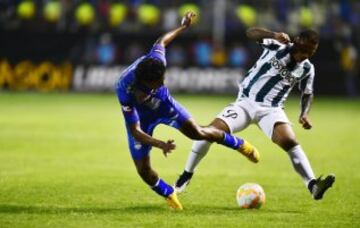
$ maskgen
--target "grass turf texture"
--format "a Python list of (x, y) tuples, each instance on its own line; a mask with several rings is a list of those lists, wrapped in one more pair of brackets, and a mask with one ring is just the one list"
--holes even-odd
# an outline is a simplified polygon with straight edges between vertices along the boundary
[[(178, 227), (247, 227), (251, 226), (272, 227), (359, 227), (360, 195), (359, 153), (360, 143), (360, 102), (337, 99), (316, 98), (311, 115), (315, 127), (310, 131), (304, 131), (297, 123), (298, 99), (288, 100), (286, 109), (299, 139), (309, 158), (316, 174), (334, 172), (338, 179), (322, 201), (314, 201), (300, 179), (293, 170), (286, 154), (268, 140), (262, 132), (253, 125), (240, 134), (257, 146), (261, 154), (260, 164), (253, 164), (239, 154), (215, 144), (199, 167), (187, 192), (179, 197), (185, 208), (182, 212), (171, 211), (163, 199), (150, 190), (137, 175), (127, 147), (127, 142), (122, 115), (116, 97), (109, 94), (59, 94), (1, 93), (0, 101), (0, 227)], [(155, 136), (162, 139), (174, 138), (178, 149), (166, 159), (158, 149), (151, 151), (152, 163), (162, 178), (172, 184), (183, 168), (192, 142), (173, 129), (166, 126), (159, 126), (155, 131)], [(198, 96), (175, 96), (201, 124), (207, 124), (224, 106), (233, 101), (234, 97)], [(235, 195), (237, 188), (245, 182), (256, 182), (263, 186), (267, 197), (265, 206), (259, 210), (240, 210), (236, 204)]]

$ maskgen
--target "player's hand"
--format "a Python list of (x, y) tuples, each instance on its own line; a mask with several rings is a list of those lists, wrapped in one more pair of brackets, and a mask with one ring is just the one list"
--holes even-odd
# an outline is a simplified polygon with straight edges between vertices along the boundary
[(159, 147), (159, 148), (163, 150), (163, 153), (166, 158), (167, 156), (167, 154), (172, 152), (172, 149), (173, 151), (176, 147), (175, 142), (174, 144), (174, 140), (171, 139), (166, 142), (162, 142)]
[(312, 127), (312, 125), (309, 119), (306, 115), (303, 115), (299, 117), (299, 123), (302, 124), (303, 128), (306, 129), (311, 129)]
[(196, 15), (196, 14), (190, 11), (191, 12), (187, 12), (183, 17), (181, 21), (181, 26), (185, 26), (187, 28), (190, 26), (193, 20), (193, 19)]
[(280, 43), (287, 44), (291, 41), (291, 40), (288, 34), (280, 32), (281, 33), (275, 33), (275, 35), (274, 39), (280, 42)]

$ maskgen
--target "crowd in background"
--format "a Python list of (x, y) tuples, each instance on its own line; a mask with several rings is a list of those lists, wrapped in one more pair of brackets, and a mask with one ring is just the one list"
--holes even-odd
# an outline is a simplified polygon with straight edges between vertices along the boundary
[[(128, 0), (122, 1), (106, 0), (0, 0), (0, 25), (3, 30), (10, 31), (29, 28), (33, 32), (42, 32), (52, 30), (59, 32), (74, 32), (85, 31), (89, 33), (89, 41), (86, 45), (96, 49), (95, 61), (101, 63), (126, 62), (128, 57), (122, 57), (125, 53), (136, 54), (144, 52), (141, 40), (125, 44), (126, 49), (117, 50), (122, 40), (115, 40), (111, 38), (113, 34), (122, 33), (140, 34), (150, 32), (155, 32), (159, 34), (178, 25), (181, 14), (189, 9), (195, 11), (198, 15), (199, 19), (192, 30), (197, 36), (206, 37), (205, 39), (197, 39), (183, 50), (179, 47), (174, 47), (169, 56), (171, 62), (177, 65), (195, 64), (202, 66), (243, 66), (247, 61), (248, 53), (243, 43), (232, 42), (219, 45), (211, 39), (214, 19), (214, 5), (216, 1), (225, 1), (225, 32), (227, 37), (241, 33), (248, 27), (256, 25), (261, 26), (277, 31), (285, 31), (291, 35), (295, 35), (304, 28), (314, 28), (318, 30), (323, 38), (343, 43), (339, 47), (349, 41), (358, 49), (360, 41), (360, 1), (352, 0), (320, 0), (316, 1), (304, 0), (299, 1), (295, 0), (234, 0), (230, 1), (220, 0), (209, 1), (205, 0), (186, 1), (174, 0), (169, 1), (151, 0)], [(194, 58), (194, 61), (186, 62), (189, 57)]]
[(100, 31), (105, 29), (113, 31), (143, 32), (144, 29), (152, 29), (159, 26), (163, 31), (173, 27), (178, 22), (179, 14), (189, 9), (195, 11), (199, 17), (197, 30), (203, 32), (211, 30), (211, 25), (214, 19), (214, 6), (217, 1), (225, 1), (226, 31), (230, 32), (255, 24), (278, 30), (285, 30), (292, 34), (296, 34), (302, 27), (313, 27), (321, 31), (322, 36), (330, 37), (336, 34), (344, 22), (349, 29), (358, 29), (360, 25), (360, 2), (356, 0), (319, 0), (315, 1), (307, 0), (217, 0), (210, 1), (206, 0), (169, 0), (165, 1), (155, 0), (0, 0), (0, 25), (9, 29), (17, 29), (22, 26), (21, 22), (27, 21), (28, 25), (33, 24), (33, 29), (38, 30), (54, 28), (60, 31), (74, 31), (83, 26), (91, 27), (92, 31)]
[[(221, 0), (197, 0), (189, 1), (171, 0), (167, 1), (153, 0), (127, 0), (123, 1), (105, 0), (0, 0), (0, 24), (1, 32), (23, 30), (40, 33), (50, 31), (60, 33), (86, 33), (87, 36), (81, 47), (75, 47), (68, 58), (81, 63), (109, 65), (118, 64), (127, 64), (148, 51), (150, 41), (145, 42), (141, 34), (153, 34), (154, 38), (161, 33), (177, 26), (181, 15), (187, 10), (194, 10), (198, 15), (198, 20), (193, 28), (189, 32), (191, 39), (180, 40), (171, 45), (167, 53), (168, 62), (173, 66), (223, 67), (245, 68), (252, 64), (255, 56), (252, 48), (243, 37), (245, 29), (251, 26), (261, 26), (277, 31), (284, 31), (293, 36), (303, 29), (312, 28), (319, 31), (322, 39), (332, 41), (339, 57), (339, 65), (344, 73), (348, 93), (352, 96), (357, 94), (356, 88), (359, 63), (358, 52), (360, 44), (360, 0), (320, 0), (316, 1), (306, 0), (233, 0), (229, 1)], [(224, 24), (225, 38), (223, 43), (217, 43), (213, 36), (214, 12), (217, 2), (226, 1), (224, 11), (225, 17)], [(120, 38), (131, 34), (137, 39), (127, 40)]]
[[(224, 67), (224, 66), (240, 68), (246, 67), (249, 63), (249, 50), (240, 42), (236, 42), (223, 48), (213, 46), (211, 40), (207, 39), (201, 39), (193, 42), (182, 44), (175, 43), (170, 45), (166, 54), (169, 65), (181, 67), (192, 66), (194, 65), (201, 68), (212, 67)], [(89, 64), (94, 64), (111, 65), (120, 63), (128, 64), (151, 49), (151, 45), (144, 45), (138, 42), (132, 42), (124, 48), (117, 48), (117, 44), (110, 33), (104, 33), (97, 37), (88, 38), (85, 45), (85, 49), (82, 62)], [(155, 42), (156, 38), (151, 41)]]

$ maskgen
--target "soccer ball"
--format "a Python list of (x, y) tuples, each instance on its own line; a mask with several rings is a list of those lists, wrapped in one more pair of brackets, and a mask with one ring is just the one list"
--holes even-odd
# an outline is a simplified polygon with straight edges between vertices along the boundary
[(253, 183), (247, 183), (240, 186), (237, 191), (236, 198), (238, 205), (242, 208), (247, 208), (245, 209), (252, 208), (260, 208), (265, 202), (265, 193), (263, 189), (259, 184)]

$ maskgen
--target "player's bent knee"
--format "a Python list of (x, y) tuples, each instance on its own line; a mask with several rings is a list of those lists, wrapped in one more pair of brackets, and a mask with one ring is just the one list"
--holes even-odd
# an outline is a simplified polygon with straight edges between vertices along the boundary
[(284, 138), (278, 141), (280, 142), (276, 143), (285, 150), (287, 151), (299, 144), (297, 140), (295, 139), (297, 138)]
[(272, 141), (281, 147), (286, 151), (290, 150), (290, 149), (299, 144), (296, 139), (295, 133), (293, 131), (291, 127), (291, 126), (286, 123), (278, 122), (280, 123), (276, 123), (274, 127), (274, 133), (273, 131)]

